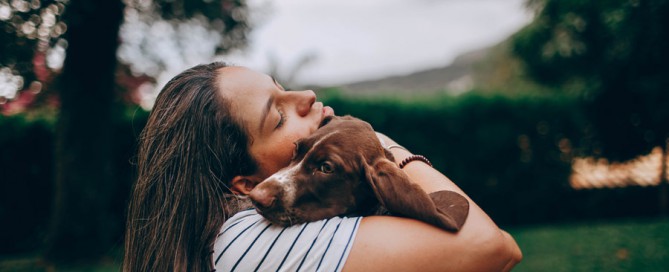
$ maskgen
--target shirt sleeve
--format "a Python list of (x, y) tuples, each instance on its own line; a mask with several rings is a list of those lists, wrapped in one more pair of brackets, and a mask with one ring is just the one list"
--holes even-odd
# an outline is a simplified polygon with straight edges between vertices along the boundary
[(349, 253), (359, 225), (361, 217), (338, 217), (286, 227), (276, 226), (266, 220), (254, 210), (248, 210), (238, 213), (225, 222), (215, 242), (213, 257), (216, 271), (341, 271)]

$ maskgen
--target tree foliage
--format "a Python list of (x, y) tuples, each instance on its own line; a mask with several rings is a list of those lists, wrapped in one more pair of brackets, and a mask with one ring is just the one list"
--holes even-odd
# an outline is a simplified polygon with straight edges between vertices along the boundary
[[(14, 91), (19, 90), (19, 96), (37, 91), (45, 86), (56, 94), (60, 105), (55, 135), (54, 204), (45, 246), (42, 250), (46, 260), (53, 262), (69, 262), (83, 260), (94, 260), (105, 254), (118, 239), (110, 223), (113, 218), (109, 212), (115, 202), (109, 193), (117, 187), (116, 173), (112, 170), (113, 148), (110, 144), (116, 135), (113, 126), (119, 116), (115, 115), (119, 98), (116, 88), (119, 45), (133, 43), (145, 52), (160, 50), (146, 45), (143, 32), (133, 36), (119, 35), (125, 16), (141, 17), (143, 24), (176, 27), (183, 23), (196, 24), (207, 33), (216, 33), (220, 36), (211, 52), (220, 52), (245, 45), (248, 30), (247, 9), (244, 1), (236, 0), (13, 0), (0, 0), (0, 36), (2, 50), (0, 54), (0, 79), (14, 84), (0, 90), (0, 101), (14, 98)], [(173, 57), (159, 52), (156, 67), (161, 68)], [(122, 58), (122, 65), (132, 66), (132, 58)], [(29, 88), (33, 92), (20, 91)], [(178, 52), (187, 56), (189, 52)], [(192, 36), (207, 39), (211, 37)]]
[[(63, 16), (73, 0), (0, 0), (0, 68), (0, 104), (14, 101), (20, 103), (33, 103), (32, 96), (44, 90), (51, 94), (56, 89), (49, 85), (61, 72), (68, 41), (63, 37), (69, 26)], [(189, 42), (209, 46), (212, 53), (221, 53), (242, 47), (247, 43), (247, 36), (250, 29), (248, 8), (243, 0), (114, 0), (124, 5), (125, 25), (132, 28), (137, 26), (128, 23), (127, 16), (138, 17), (145, 25), (166, 24), (174, 29), (187, 24), (194, 25), (209, 32), (205, 36), (190, 35), (186, 37), (176, 37), (164, 32), (165, 39), (195, 39)], [(182, 46), (170, 55), (155, 51), (155, 41), (147, 41), (147, 38), (156, 38), (140, 29), (133, 35), (124, 35), (119, 33), (120, 46), (124, 49), (129, 47), (137, 52), (128, 56), (119, 52), (119, 60), (122, 65), (132, 68), (141, 62), (153, 66), (155, 71), (147, 73), (147, 69), (139, 69), (130, 76), (138, 76), (144, 74), (151, 78), (156, 77), (161, 70), (169, 69), (166, 64), (170, 58), (175, 58), (174, 54), (181, 54), (180, 58), (190, 58), (189, 49)], [(23, 91), (31, 91), (29, 101), (15, 101), (22, 95)], [(41, 100), (48, 95), (37, 95)], [(213, 40), (202, 44), (203, 39)], [(184, 44), (183, 40), (175, 43)]]
[(669, 121), (669, 92), (665, 89), (669, 84), (669, 19), (669, 0), (621, 0), (599, 1), (561, 0), (530, 0), (527, 5), (537, 13), (534, 22), (515, 36), (513, 52), (521, 58), (525, 65), (526, 73), (539, 82), (567, 91), (580, 93), (590, 104), (590, 116), (593, 125), (600, 134), (600, 143), (593, 148), (594, 153), (618, 159), (628, 159), (657, 145), (664, 146), (669, 130), (666, 125)]
[(58, 61), (57, 54), (62, 53), (67, 43), (61, 38), (67, 29), (67, 25), (61, 19), (68, 1), (62, 0), (38, 0), (26, 1), (16, 0), (12, 1), (0, 0), (0, 70), (0, 89), (0, 100), (14, 99), (18, 90), (29, 89), (34, 93), (42, 91), (42, 84), (50, 80), (54, 69), (58, 69), (62, 61)]

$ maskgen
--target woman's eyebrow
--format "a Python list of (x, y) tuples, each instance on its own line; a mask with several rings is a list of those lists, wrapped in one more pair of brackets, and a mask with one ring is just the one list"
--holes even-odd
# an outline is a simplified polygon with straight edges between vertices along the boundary
[(261, 131), (265, 124), (266, 123), (268, 114), (270, 109), (273, 104), (275, 97), (274, 95), (271, 95), (268, 100), (261, 114), (261, 121), (259, 125), (259, 129), (257, 130)]

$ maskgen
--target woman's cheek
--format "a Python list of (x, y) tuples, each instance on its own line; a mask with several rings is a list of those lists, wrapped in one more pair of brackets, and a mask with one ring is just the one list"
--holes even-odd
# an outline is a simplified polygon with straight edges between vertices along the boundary
[(281, 151), (280, 152), (280, 156), (283, 162), (286, 162), (282, 165), (287, 166), (290, 162), (294, 149), (295, 145), (293, 144), (300, 138), (296, 138), (294, 134), (292, 134), (288, 137), (284, 138), (280, 145), (276, 147), (277, 152)]
[(294, 142), (300, 139), (307, 137), (311, 135), (311, 133), (309, 130), (302, 126), (293, 126), (287, 128), (289, 132), (289, 133), (286, 138), (287, 138), (290, 145), (292, 146)]

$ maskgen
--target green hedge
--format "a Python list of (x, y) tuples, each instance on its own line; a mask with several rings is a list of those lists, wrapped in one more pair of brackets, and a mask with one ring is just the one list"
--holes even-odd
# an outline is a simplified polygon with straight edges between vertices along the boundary
[[(324, 102), (334, 108), (338, 115), (350, 114), (368, 121), (379, 131), (386, 134), (414, 152), (427, 156), (436, 167), (456, 182), (497, 222), (503, 226), (599, 218), (658, 215), (657, 188), (639, 188), (575, 191), (568, 187), (571, 155), (591, 152), (593, 139), (592, 132), (584, 116), (583, 105), (575, 99), (559, 96), (527, 96), (516, 98), (497, 96), (466, 95), (458, 97), (441, 97), (428, 100), (405, 102), (398, 100), (356, 100), (330, 95)], [(0, 227), (0, 254), (32, 251), (39, 248), (46, 230), (53, 199), (53, 140), (54, 122), (47, 119), (30, 119), (24, 116), (0, 117), (0, 218), (4, 219)], [(133, 162), (136, 146), (136, 138), (147, 118), (147, 112), (131, 110), (114, 125), (115, 172), (119, 178), (115, 189), (110, 192), (115, 200), (109, 213), (119, 225), (110, 227), (118, 234), (120, 245), (129, 190), (134, 176)], [(572, 149), (560, 151), (559, 143), (571, 142)]]
[(53, 123), (42, 119), (29, 120), (22, 116), (10, 117), (4, 117), (0, 116), (0, 217), (3, 221), (0, 225), (0, 253), (28, 250), (39, 244), (47, 225), (52, 204), (53, 174), (54, 165), (53, 158), (54, 149), (53, 136)]
[[(44, 240), (45, 233), (48, 227), (53, 202), (54, 170), (54, 143), (55, 121), (53, 116), (4, 116), (0, 115), (0, 217), (3, 221), (0, 225), (0, 254), (13, 254), (37, 250)], [(114, 142), (108, 143), (114, 146), (114, 174), (118, 179), (113, 188), (107, 193), (111, 195), (110, 211), (101, 211), (108, 213), (112, 222), (118, 223), (108, 228), (118, 236), (121, 237), (124, 229), (126, 207), (131, 185), (135, 176), (133, 162), (136, 149), (136, 139), (148, 118), (148, 113), (140, 110), (128, 110), (127, 114), (120, 114), (114, 125)], [(117, 244), (121, 246), (122, 240), (119, 238)]]
[[(557, 95), (509, 97), (469, 94), (459, 97), (442, 97), (429, 100), (406, 102), (395, 100), (349, 100), (335, 95), (327, 101), (340, 115), (347, 114), (357, 116), (370, 122), (376, 130), (386, 134), (415, 153), (426, 155), (436, 167), (458, 184), (499, 224), (506, 225), (545, 223), (586, 219), (657, 215), (659, 211), (658, 199), (659, 191), (657, 187), (574, 191), (568, 184), (572, 156), (591, 154), (597, 147), (595, 133), (587, 120), (583, 103), (574, 98)], [(559, 148), (562, 141), (563, 151)]]

